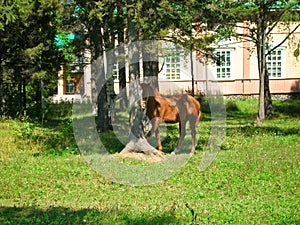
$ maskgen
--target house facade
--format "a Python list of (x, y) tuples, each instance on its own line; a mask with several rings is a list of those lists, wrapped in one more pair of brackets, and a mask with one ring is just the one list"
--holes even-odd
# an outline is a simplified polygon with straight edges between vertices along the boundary
[(57, 103), (62, 102), (75, 102), (73, 101), (80, 102), (87, 101), (91, 99), (91, 63), (90, 59), (91, 59), (90, 53), (87, 49), (84, 53), (82, 58), (77, 58), (71, 67), (70, 71), (66, 71), (66, 67), (62, 64), (58, 73), (58, 77), (57, 94), (52, 97), (52, 101)]
[[(233, 40), (231, 41), (223, 41), (216, 46), (215, 50), (218, 55), (222, 56), (223, 60), (220, 65), (212, 64), (208, 64), (208, 69), (214, 76), (222, 90), (224, 95), (254, 95), (259, 93), (259, 81), (258, 64), (255, 46), (249, 41), (243, 41)], [(300, 39), (300, 28), (298, 28), (288, 41), (287, 41), (267, 56), (267, 64), (270, 86), (270, 90), (272, 94), (283, 94), (300, 93), (300, 58), (295, 57), (295, 51), (299, 51)], [(271, 34), (270, 49), (280, 44), (287, 34), (284, 29), (284, 26), (278, 25)], [(290, 24), (290, 30), (294, 29), (298, 24)], [(246, 33), (247, 29), (238, 31), (240, 33)], [(201, 77), (201, 72), (199, 74)]]
[[(222, 40), (214, 46), (214, 54), (219, 60), (218, 64), (211, 60), (206, 61), (198, 57), (196, 52), (185, 54), (180, 53), (167, 56), (159, 59), (159, 68), (161, 68), (159, 75), (159, 84), (160, 92), (167, 95), (177, 93), (182, 93), (187, 92), (192, 89), (192, 78), (194, 81), (194, 89), (196, 94), (210, 94), (212, 85), (217, 85), (223, 95), (227, 96), (234, 95), (257, 95), (259, 92), (259, 85), (258, 64), (255, 46), (248, 40), (230, 39), (232, 40)], [(295, 53), (299, 51), (300, 39), (300, 28), (298, 28), (290, 38), (283, 44), (268, 55), (267, 61), (270, 85), (270, 90), (272, 94), (287, 94), (300, 93), (300, 57)], [(88, 51), (85, 54), (85, 66), (80, 70), (75, 70), (66, 77), (63, 66), (59, 74), (57, 95), (53, 97), (54, 101), (66, 100), (71, 101), (81, 101), (91, 98), (91, 72), (90, 55)], [(286, 37), (287, 33), (284, 27), (279, 24), (270, 35), (271, 35), (270, 49), (276, 46)], [(119, 93), (118, 70), (119, 70), (117, 62), (113, 70), (115, 90), (116, 94)], [(249, 25), (245, 23), (241, 25), (237, 33), (246, 33), (249, 29), (244, 28)], [(298, 25), (295, 23), (290, 25), (291, 30)]]

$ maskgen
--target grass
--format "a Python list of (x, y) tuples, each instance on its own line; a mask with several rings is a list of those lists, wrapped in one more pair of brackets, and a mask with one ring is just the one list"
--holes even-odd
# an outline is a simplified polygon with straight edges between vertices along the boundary
[[(257, 104), (256, 100), (227, 101), (227, 125), (226, 136), (217, 157), (206, 171), (200, 172), (199, 165), (210, 131), (210, 122), (207, 118), (202, 122), (196, 154), (186, 165), (167, 180), (151, 186), (133, 187), (110, 182), (91, 169), (79, 153), (72, 132), (72, 125), (69, 120), (49, 121), (43, 125), (29, 122), (22, 123), (12, 120), (0, 120), (0, 224), (141, 224), (300, 224), (300, 218), (300, 152), (300, 101), (274, 102), (276, 115), (261, 126), (254, 126)], [(170, 128), (167, 139), (174, 142), (175, 129)], [(168, 141), (164, 141), (166, 148), (173, 148), (167, 146)], [(204, 118), (210, 117), (206, 113)], [(115, 146), (113, 141), (110, 145)]]

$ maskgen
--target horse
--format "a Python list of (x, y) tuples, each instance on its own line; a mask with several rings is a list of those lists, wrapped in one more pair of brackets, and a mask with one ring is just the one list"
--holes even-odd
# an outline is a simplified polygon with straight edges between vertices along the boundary
[(166, 123), (179, 123), (179, 127), (180, 137), (177, 143), (177, 147), (175, 149), (171, 154), (175, 154), (179, 151), (186, 133), (186, 124), (188, 120), (191, 128), (192, 146), (190, 154), (192, 156), (195, 151), (195, 144), (196, 128), (200, 121), (202, 117), (201, 106), (199, 102), (195, 98), (190, 95), (186, 94), (179, 95), (171, 97), (164, 97), (159, 93), (157, 88), (153, 88), (148, 84), (142, 83), (141, 85), (143, 93), (142, 95), (143, 99), (143, 104), (146, 111), (146, 115), (151, 122), (152, 127), (150, 131), (147, 136), (148, 139), (155, 131), (157, 142), (157, 149), (162, 152), (162, 147), (158, 128), (160, 123), (164, 121)]

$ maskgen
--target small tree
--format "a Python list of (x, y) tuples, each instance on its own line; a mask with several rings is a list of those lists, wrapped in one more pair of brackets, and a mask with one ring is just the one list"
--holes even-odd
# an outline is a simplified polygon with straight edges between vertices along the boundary
[[(259, 107), (257, 119), (258, 124), (263, 123), (266, 117), (270, 117), (273, 113), (273, 109), (271, 95), (269, 87), (269, 78), (267, 64), (267, 57), (275, 50), (287, 41), (292, 34), (300, 27), (300, 24), (296, 24), (296, 26), (291, 29), (290, 23), (292, 22), (299, 21), (299, 10), (300, 6), (298, 1), (292, 0), (288, 1), (266, 0), (257, 0), (253, 1), (222, 1), (218, 6), (218, 10), (224, 17), (225, 24), (231, 27), (235, 27), (237, 22), (248, 21), (249, 26), (243, 27), (249, 30), (248, 34), (236, 34), (246, 41), (250, 41), (255, 44), (258, 62), (259, 81)], [(278, 45), (274, 46), (270, 45), (272, 40), (271, 35), (272, 32), (278, 25), (284, 25), (287, 31), (286, 35)]]

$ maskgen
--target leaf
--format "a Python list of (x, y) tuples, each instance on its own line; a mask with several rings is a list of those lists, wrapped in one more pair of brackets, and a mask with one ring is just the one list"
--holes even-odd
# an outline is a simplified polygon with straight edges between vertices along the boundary
[(298, 44), (298, 48), (294, 50), (294, 54), (293, 52), (294, 56), (295, 57), (297, 57), (295, 58), (299, 57), (299, 51), (300, 53), (299, 46)]

